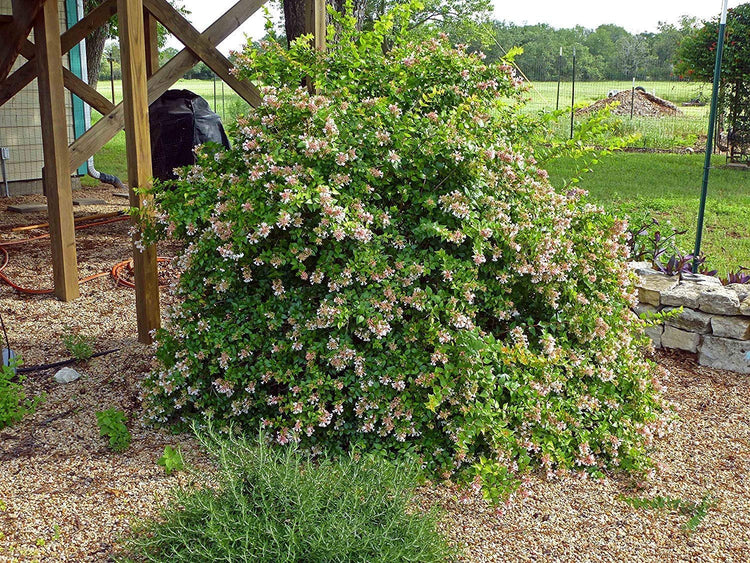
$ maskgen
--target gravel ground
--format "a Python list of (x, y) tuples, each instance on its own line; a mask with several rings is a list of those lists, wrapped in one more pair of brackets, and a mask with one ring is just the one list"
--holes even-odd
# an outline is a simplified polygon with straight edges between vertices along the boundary
[[(667, 372), (663, 381), (678, 418), (671, 433), (658, 441), (654, 458), (663, 468), (644, 490), (635, 491), (627, 479), (584, 480), (573, 475), (554, 482), (534, 477), (531, 496), (498, 516), (478, 500), (460, 501), (446, 489), (423, 491), (424, 504), (436, 504), (446, 511), (442, 528), (450, 538), (466, 547), (466, 561), (526, 561), (667, 562), (750, 561), (750, 380), (738, 374), (701, 367), (692, 355), (662, 352), (657, 359)], [(681, 529), (689, 517), (674, 512), (632, 508), (621, 500), (621, 496), (648, 498), (660, 496), (699, 502), (706, 494), (710, 494), (717, 500), (697, 529), (690, 532)]]
[[(47, 394), (37, 411), (16, 425), (0, 431), (0, 561), (108, 561), (117, 538), (129, 530), (132, 518), (153, 516), (171, 488), (190, 479), (185, 472), (167, 476), (156, 463), (166, 444), (180, 444), (187, 462), (206, 469), (210, 464), (189, 435), (174, 436), (142, 426), (137, 417), (139, 406), (137, 383), (151, 366), (151, 349), (136, 342), (133, 290), (116, 286), (108, 276), (81, 285), (82, 298), (65, 304), (47, 296), (22, 296), (4, 285), (0, 287), (0, 310), (7, 325), (12, 348), (22, 355), (27, 366), (68, 358), (61, 338), (67, 326), (92, 338), (95, 350), (121, 348), (118, 352), (76, 366), (84, 377), (65, 386), (53, 382), (54, 369), (30, 374), (25, 384), (28, 395)], [(656, 358), (667, 369), (663, 383), (678, 415), (673, 432), (659, 441), (655, 456), (664, 469), (644, 490), (634, 491), (626, 478), (587, 481), (573, 476), (552, 482), (533, 476), (531, 496), (499, 515), (476, 499), (462, 500), (448, 488), (437, 486), (420, 490), (420, 503), (443, 508), (442, 528), (451, 540), (464, 546), (464, 561), (750, 561), (750, 381), (741, 375), (699, 367), (692, 356), (662, 353)], [(126, 222), (79, 231), (78, 244), (81, 276), (107, 270), (130, 254)], [(13, 248), (5, 274), (34, 288), (51, 285), (49, 250), (45, 241)], [(700, 526), (691, 533), (681, 529), (688, 517), (672, 512), (632, 508), (620, 499), (621, 495), (644, 497), (666, 496), (697, 502), (709, 492), (717, 499)], [(134, 444), (123, 454), (112, 454), (98, 434), (94, 412), (113, 406), (131, 413), (129, 424)], [(11, 225), (43, 222), (45, 217), (5, 213), (6, 199), (0, 206), (0, 240), (36, 235), (43, 231), (9, 234)], [(77, 214), (109, 212), (124, 207), (106, 188), (77, 191), (76, 196), (105, 197), (108, 205), (76, 209)], [(160, 248), (159, 255), (173, 256), (174, 248)], [(35, 198), (12, 198), (11, 202), (27, 202)]]

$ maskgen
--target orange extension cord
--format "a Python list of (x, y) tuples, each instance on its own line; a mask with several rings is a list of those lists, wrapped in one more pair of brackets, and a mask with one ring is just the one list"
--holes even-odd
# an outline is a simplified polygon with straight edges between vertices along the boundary
[[(2, 272), (9, 262), (9, 254), (5, 247), (17, 245), (43, 239), (50, 238), (50, 234), (46, 234), (15, 241), (0, 242), (0, 251), (3, 255), (0, 267), (0, 279), (13, 288), (21, 293), (33, 295), (41, 295), (54, 293), (54, 289), (34, 289), (22, 287), (15, 283)], [(134, 284), (120, 277), (121, 272), (129, 265), (130, 261), (126, 260), (114, 265), (110, 272), (104, 272), (92, 275), (79, 280), (79, 283), (87, 282), (104, 276), (111, 275), (118, 285), (134, 288)], [(98, 226), (130, 219), (126, 214), (122, 216), (111, 219), (76, 225), (75, 230)], [(168, 259), (160, 257), (156, 259), (160, 262), (167, 262)], [(87, 219), (82, 217), (81, 222)]]

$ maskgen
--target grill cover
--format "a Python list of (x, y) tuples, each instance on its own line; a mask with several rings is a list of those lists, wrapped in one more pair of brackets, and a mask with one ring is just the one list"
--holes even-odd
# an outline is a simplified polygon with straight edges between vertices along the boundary
[(219, 116), (211, 110), (207, 100), (188, 90), (168, 90), (149, 106), (149, 115), (151, 138), (153, 177), (162, 180), (176, 179), (173, 169), (196, 163), (193, 148), (207, 142), (214, 142), (229, 148), (229, 142)]

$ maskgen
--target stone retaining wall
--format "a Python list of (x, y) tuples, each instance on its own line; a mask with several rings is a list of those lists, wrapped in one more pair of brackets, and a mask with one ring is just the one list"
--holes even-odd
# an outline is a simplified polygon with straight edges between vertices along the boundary
[(640, 302), (635, 310), (640, 317), (646, 314), (683, 308), (683, 312), (657, 326), (647, 328), (647, 333), (657, 347), (672, 348), (697, 353), (700, 365), (750, 374), (750, 284), (734, 284), (723, 286), (717, 277), (687, 273), (671, 276), (653, 270), (649, 263), (630, 263), (631, 267), (639, 277), (638, 289)]

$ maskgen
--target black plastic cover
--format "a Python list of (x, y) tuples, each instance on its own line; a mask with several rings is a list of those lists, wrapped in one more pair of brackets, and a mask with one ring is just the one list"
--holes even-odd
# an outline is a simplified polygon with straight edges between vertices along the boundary
[(207, 101), (198, 95), (188, 90), (168, 90), (150, 105), (149, 115), (151, 138), (153, 177), (162, 180), (175, 179), (173, 169), (196, 163), (192, 148), (207, 142), (215, 142), (229, 149), (230, 145), (219, 116), (211, 110)]

